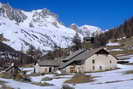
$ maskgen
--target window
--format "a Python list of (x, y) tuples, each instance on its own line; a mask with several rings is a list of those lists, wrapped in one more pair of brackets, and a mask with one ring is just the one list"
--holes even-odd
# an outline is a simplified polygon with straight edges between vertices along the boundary
[(72, 73), (76, 72), (75, 67), (73, 66), (70, 67), (70, 72)]
[(110, 61), (110, 65), (112, 63), (111, 59)]
[(95, 60), (92, 60), (93, 65), (95, 62)]
[(99, 66), (99, 69), (102, 70), (102, 66)]
[(49, 72), (52, 72), (52, 68), (50, 66), (49, 68)]
[(92, 69), (95, 70), (95, 66), (93, 66)]

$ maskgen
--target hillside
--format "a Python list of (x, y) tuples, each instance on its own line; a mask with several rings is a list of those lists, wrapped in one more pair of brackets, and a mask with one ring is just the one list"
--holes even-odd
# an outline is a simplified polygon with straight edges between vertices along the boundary
[(133, 17), (131, 17), (131, 18), (125, 21), (124, 23), (117, 27), (111, 29), (97, 36), (96, 37), (95, 39), (97, 40), (95, 41), (97, 45), (101, 45), (99, 46), (103, 45), (101, 46), (106, 45), (106, 43), (110, 40), (119, 40), (125, 38), (131, 38), (133, 35)]
[(132, 45), (133, 41), (133, 37), (129, 37), (131, 38), (124, 38), (117, 40), (110, 40), (110, 42), (106, 44), (107, 48), (110, 50), (111, 54), (116, 55), (114, 56), (128, 55), (132, 55), (133, 53), (133, 43)]

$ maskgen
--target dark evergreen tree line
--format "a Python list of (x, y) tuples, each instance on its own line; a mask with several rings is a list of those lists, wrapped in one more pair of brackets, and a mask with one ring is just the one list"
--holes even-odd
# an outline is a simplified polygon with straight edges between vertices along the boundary
[(121, 25), (118, 27), (111, 29), (108, 31), (96, 36), (95, 39), (95, 45), (98, 46), (104, 46), (108, 41), (112, 39), (115, 40), (120, 39), (118, 38), (123, 38), (124, 37), (129, 38), (133, 36), (133, 17), (131, 18), (126, 21)]

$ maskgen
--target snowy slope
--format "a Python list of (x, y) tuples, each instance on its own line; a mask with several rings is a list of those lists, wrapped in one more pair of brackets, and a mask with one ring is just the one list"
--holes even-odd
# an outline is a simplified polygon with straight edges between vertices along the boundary
[[(73, 30), (62, 25), (58, 20), (58, 16), (47, 9), (43, 9), (30, 11), (25, 11), (12, 8), (10, 5), (4, 4), (0, 4), (0, 34), (3, 34), (5, 38), (6, 38), (10, 41), (7, 41), (3, 42), (9, 45), (17, 50), (21, 50), (23, 47), (23, 51), (25, 51), (30, 48), (28, 47), (31, 45), (35, 47), (36, 49), (40, 49), (41, 51), (45, 51), (52, 50), (57, 47), (65, 48), (72, 45), (72, 40), (75, 35), (76, 32)], [(80, 37), (82, 38), (81, 34)]]
[(93, 37), (102, 33), (103, 32), (101, 28), (95, 26), (87, 25), (78, 26), (77, 24), (71, 24), (71, 28), (76, 31), (83, 35), (83, 37)]
[(84, 37), (88, 37), (89, 36), (90, 37), (95, 36), (101, 33), (102, 33), (102, 32), (101, 28), (95, 26), (87, 25), (82, 25), (84, 26), (80, 26), (79, 29), (79, 33), (81, 33)]

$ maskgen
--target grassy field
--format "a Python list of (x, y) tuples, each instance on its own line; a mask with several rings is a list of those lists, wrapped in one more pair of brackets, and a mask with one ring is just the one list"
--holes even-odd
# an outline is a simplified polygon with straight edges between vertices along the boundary
[(111, 54), (115, 56), (124, 55), (132, 55), (133, 54), (133, 50), (124, 50), (122, 51), (114, 51), (110, 52)]
[(133, 74), (133, 70), (129, 70), (129, 71), (124, 72), (124, 74)]

